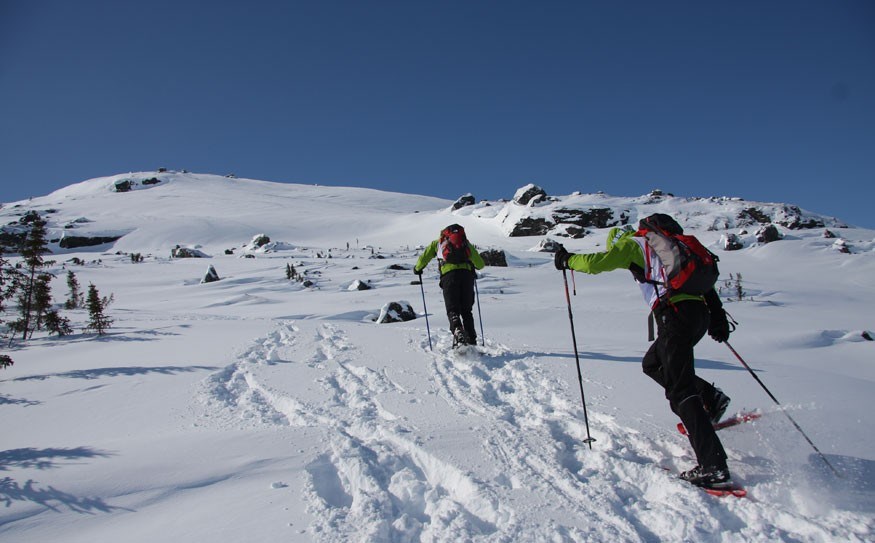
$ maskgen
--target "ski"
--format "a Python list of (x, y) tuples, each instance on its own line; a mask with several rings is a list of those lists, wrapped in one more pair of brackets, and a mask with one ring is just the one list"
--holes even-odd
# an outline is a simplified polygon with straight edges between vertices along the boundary
[[(691, 486), (698, 488), (715, 497), (726, 497), (731, 496), (739, 498), (746, 497), (747, 495), (747, 490), (740, 486), (734, 483), (730, 486), (723, 488), (709, 488), (696, 485), (690, 483)], [(660, 467), (663, 471), (671, 473), (673, 470), (667, 467), (661, 466)], [(674, 476), (683, 481), (676, 473)]]
[[(762, 413), (750, 411), (743, 411), (722, 420), (713, 425), (715, 430), (719, 430), (737, 425), (754, 421), (758, 419), (762, 416)], [(678, 422), (677, 427), (678, 431), (683, 435), (687, 435), (686, 429), (682, 422)]]
[(747, 497), (747, 491), (743, 488), (739, 486), (734, 486), (728, 488), (720, 489), (716, 489), (701, 487), (705, 492), (711, 495), (718, 497), (722, 497), (733, 496), (738, 498)]

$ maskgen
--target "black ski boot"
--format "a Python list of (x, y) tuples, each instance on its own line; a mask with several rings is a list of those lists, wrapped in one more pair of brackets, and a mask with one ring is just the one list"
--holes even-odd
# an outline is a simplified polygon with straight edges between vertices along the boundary
[(684, 480), (694, 485), (707, 489), (713, 489), (718, 490), (732, 488), (733, 484), (728, 468), (721, 468), (713, 467), (703, 468), (700, 466), (696, 466), (692, 469), (681, 473), (679, 477)]

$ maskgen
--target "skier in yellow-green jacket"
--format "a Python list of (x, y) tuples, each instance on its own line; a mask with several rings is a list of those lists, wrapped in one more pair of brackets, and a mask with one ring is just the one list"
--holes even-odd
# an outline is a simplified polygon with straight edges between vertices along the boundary
[(414, 268), (414, 273), (421, 276), (428, 263), (437, 256), (439, 260), (440, 284), (443, 294), (454, 345), (476, 345), (477, 335), (472, 311), (475, 299), (476, 270), (484, 268), (484, 261), (473, 245), (468, 241), (463, 227), (455, 223), (441, 231), (440, 237), (429, 244), (419, 258)]
[(624, 269), (631, 271), (656, 319), (658, 335), (643, 358), (643, 371), (663, 388), (672, 410), (684, 423), (699, 464), (681, 474), (682, 478), (698, 486), (719, 489), (732, 485), (725, 451), (712, 425), (718, 421), (726, 410), (730, 400), (721, 390), (696, 375), (694, 365), (694, 347), (706, 332), (717, 342), (728, 340), (730, 327), (719, 297), (712, 286), (702, 295), (675, 292), (667, 288), (668, 281), (665, 267), (656, 251), (651, 249), (643, 234), (647, 228), (657, 228), (670, 235), (683, 235), (683, 228), (671, 217), (664, 214), (655, 214), (642, 220), (638, 230), (615, 228), (609, 231), (605, 252), (582, 254), (569, 253), (563, 247), (556, 253), (554, 261), (557, 270), (570, 269), (592, 274)]

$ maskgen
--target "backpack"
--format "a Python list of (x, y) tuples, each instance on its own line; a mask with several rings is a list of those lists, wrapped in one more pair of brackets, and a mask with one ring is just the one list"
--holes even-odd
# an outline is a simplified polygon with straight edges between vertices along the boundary
[(462, 264), (470, 261), (470, 250), (467, 238), (463, 227), (457, 224), (453, 224), (441, 231), (439, 243), (439, 254), (441, 259), (450, 264)]
[(644, 237), (648, 247), (656, 253), (662, 261), (667, 280), (665, 284), (651, 280), (647, 282), (663, 285), (667, 291), (665, 298), (676, 293), (703, 295), (713, 288), (719, 276), (718, 264), (719, 258), (702, 245), (694, 236), (684, 235), (682, 227), (670, 216), (663, 214), (654, 214), (640, 221), (636, 235)]

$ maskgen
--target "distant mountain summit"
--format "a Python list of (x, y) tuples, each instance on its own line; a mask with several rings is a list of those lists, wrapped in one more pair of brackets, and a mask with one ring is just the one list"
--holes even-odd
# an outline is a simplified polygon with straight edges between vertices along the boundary
[(351, 187), (334, 187), (270, 182), (226, 176), (162, 170), (117, 175), (93, 179), (67, 186), (43, 197), (1, 205), (0, 214), (0, 240), (10, 253), (17, 247), (36, 213), (47, 220), (52, 251), (117, 249), (134, 251), (165, 250), (181, 246), (196, 248), (204, 246), (220, 247), (245, 244), (254, 235), (268, 231), (273, 239), (296, 243), (321, 243), (326, 246), (368, 238), (379, 238), (389, 231), (410, 230), (411, 239), (423, 239), (430, 234), (414, 232), (414, 225), (422, 225), (423, 232), (430, 232), (445, 222), (468, 221), (499, 237), (541, 236), (580, 239), (595, 229), (638, 223), (639, 218), (658, 212), (672, 214), (687, 230), (727, 232), (773, 226), (791, 230), (847, 226), (837, 219), (805, 211), (792, 204), (754, 202), (729, 197), (683, 198), (657, 190), (639, 197), (615, 197), (599, 192), (554, 196), (535, 184), (522, 185), (509, 200), (478, 201), (469, 193), (454, 202), (438, 198)]

